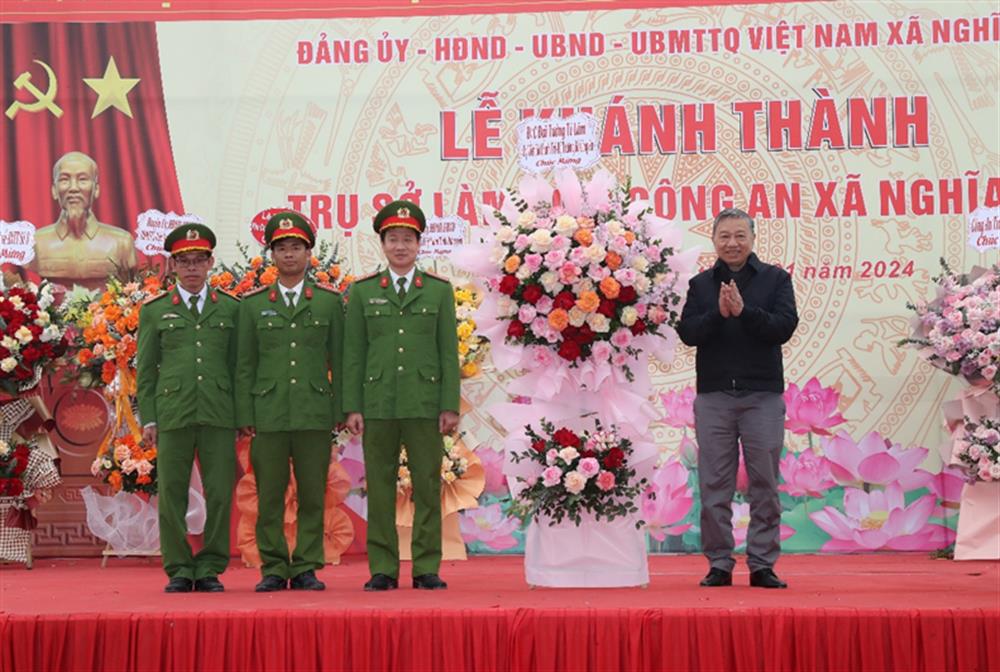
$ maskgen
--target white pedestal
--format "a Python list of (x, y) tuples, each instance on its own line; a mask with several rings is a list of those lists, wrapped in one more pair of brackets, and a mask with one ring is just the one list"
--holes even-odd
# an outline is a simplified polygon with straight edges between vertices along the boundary
[(609, 522), (605, 521), (598, 522), (584, 517), (579, 527), (567, 519), (555, 526), (549, 526), (546, 519), (531, 523), (526, 534), (525, 559), (525, 574), (527, 583), (532, 586), (579, 588), (600, 588), (646, 586), (649, 580), (645, 532), (635, 528), (635, 520), (622, 518)]

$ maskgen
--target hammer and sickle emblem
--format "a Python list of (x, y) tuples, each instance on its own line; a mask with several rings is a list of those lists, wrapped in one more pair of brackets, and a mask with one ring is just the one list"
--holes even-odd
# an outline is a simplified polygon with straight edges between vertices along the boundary
[(397, 217), (404, 218), (410, 218), (410, 212), (409, 208), (402, 207), (397, 210)]
[(19, 90), (24, 89), (35, 97), (35, 102), (27, 103), (15, 100), (7, 109), (5, 113), (8, 118), (13, 119), (19, 111), (23, 110), (27, 112), (38, 112), (44, 109), (49, 110), (57, 119), (63, 115), (63, 111), (54, 101), (57, 92), (58, 82), (55, 74), (48, 64), (36, 58), (33, 62), (39, 64), (46, 72), (48, 76), (48, 89), (43, 92), (31, 82), (31, 73), (27, 71), (20, 73), (14, 81), (14, 87)]

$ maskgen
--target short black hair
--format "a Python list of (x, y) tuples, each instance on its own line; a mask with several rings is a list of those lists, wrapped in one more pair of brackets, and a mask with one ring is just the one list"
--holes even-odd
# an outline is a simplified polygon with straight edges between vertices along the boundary
[(721, 221), (727, 219), (745, 219), (748, 223), (752, 235), (755, 235), (755, 223), (748, 213), (738, 208), (725, 208), (715, 218), (713, 223), (712, 236), (714, 237), (718, 226)]

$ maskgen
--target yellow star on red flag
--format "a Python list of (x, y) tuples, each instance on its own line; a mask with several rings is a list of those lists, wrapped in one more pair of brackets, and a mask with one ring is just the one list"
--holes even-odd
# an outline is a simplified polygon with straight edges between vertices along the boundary
[(133, 117), (127, 95), (141, 80), (138, 78), (121, 78), (114, 57), (110, 58), (102, 78), (84, 78), (83, 81), (99, 95), (94, 107), (91, 118), (95, 118), (110, 107), (117, 109), (130, 118)]

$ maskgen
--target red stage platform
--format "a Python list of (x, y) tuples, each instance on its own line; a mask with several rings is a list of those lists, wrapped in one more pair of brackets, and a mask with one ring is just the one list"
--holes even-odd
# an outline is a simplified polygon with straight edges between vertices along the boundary
[(597, 670), (1000, 670), (1000, 563), (935, 560), (924, 554), (858, 556), (784, 556), (777, 570), (793, 586), (787, 591), (750, 590), (742, 567), (732, 589), (699, 589), (696, 584), (706, 568), (701, 557), (652, 557), (650, 587), (626, 590), (531, 590), (524, 584), (521, 557), (478, 558), (445, 564), (441, 573), (451, 584), (447, 592), (421, 592), (406, 588), (378, 595), (360, 591), (368, 570), (361, 557), (320, 573), (329, 586), (325, 593), (253, 594), (256, 572), (236, 566), (224, 575), (226, 594), (162, 594), (165, 579), (155, 561), (112, 559), (104, 570), (95, 559), (40, 561), (32, 571), (10, 565), (0, 570), (0, 672), (75, 670)]

